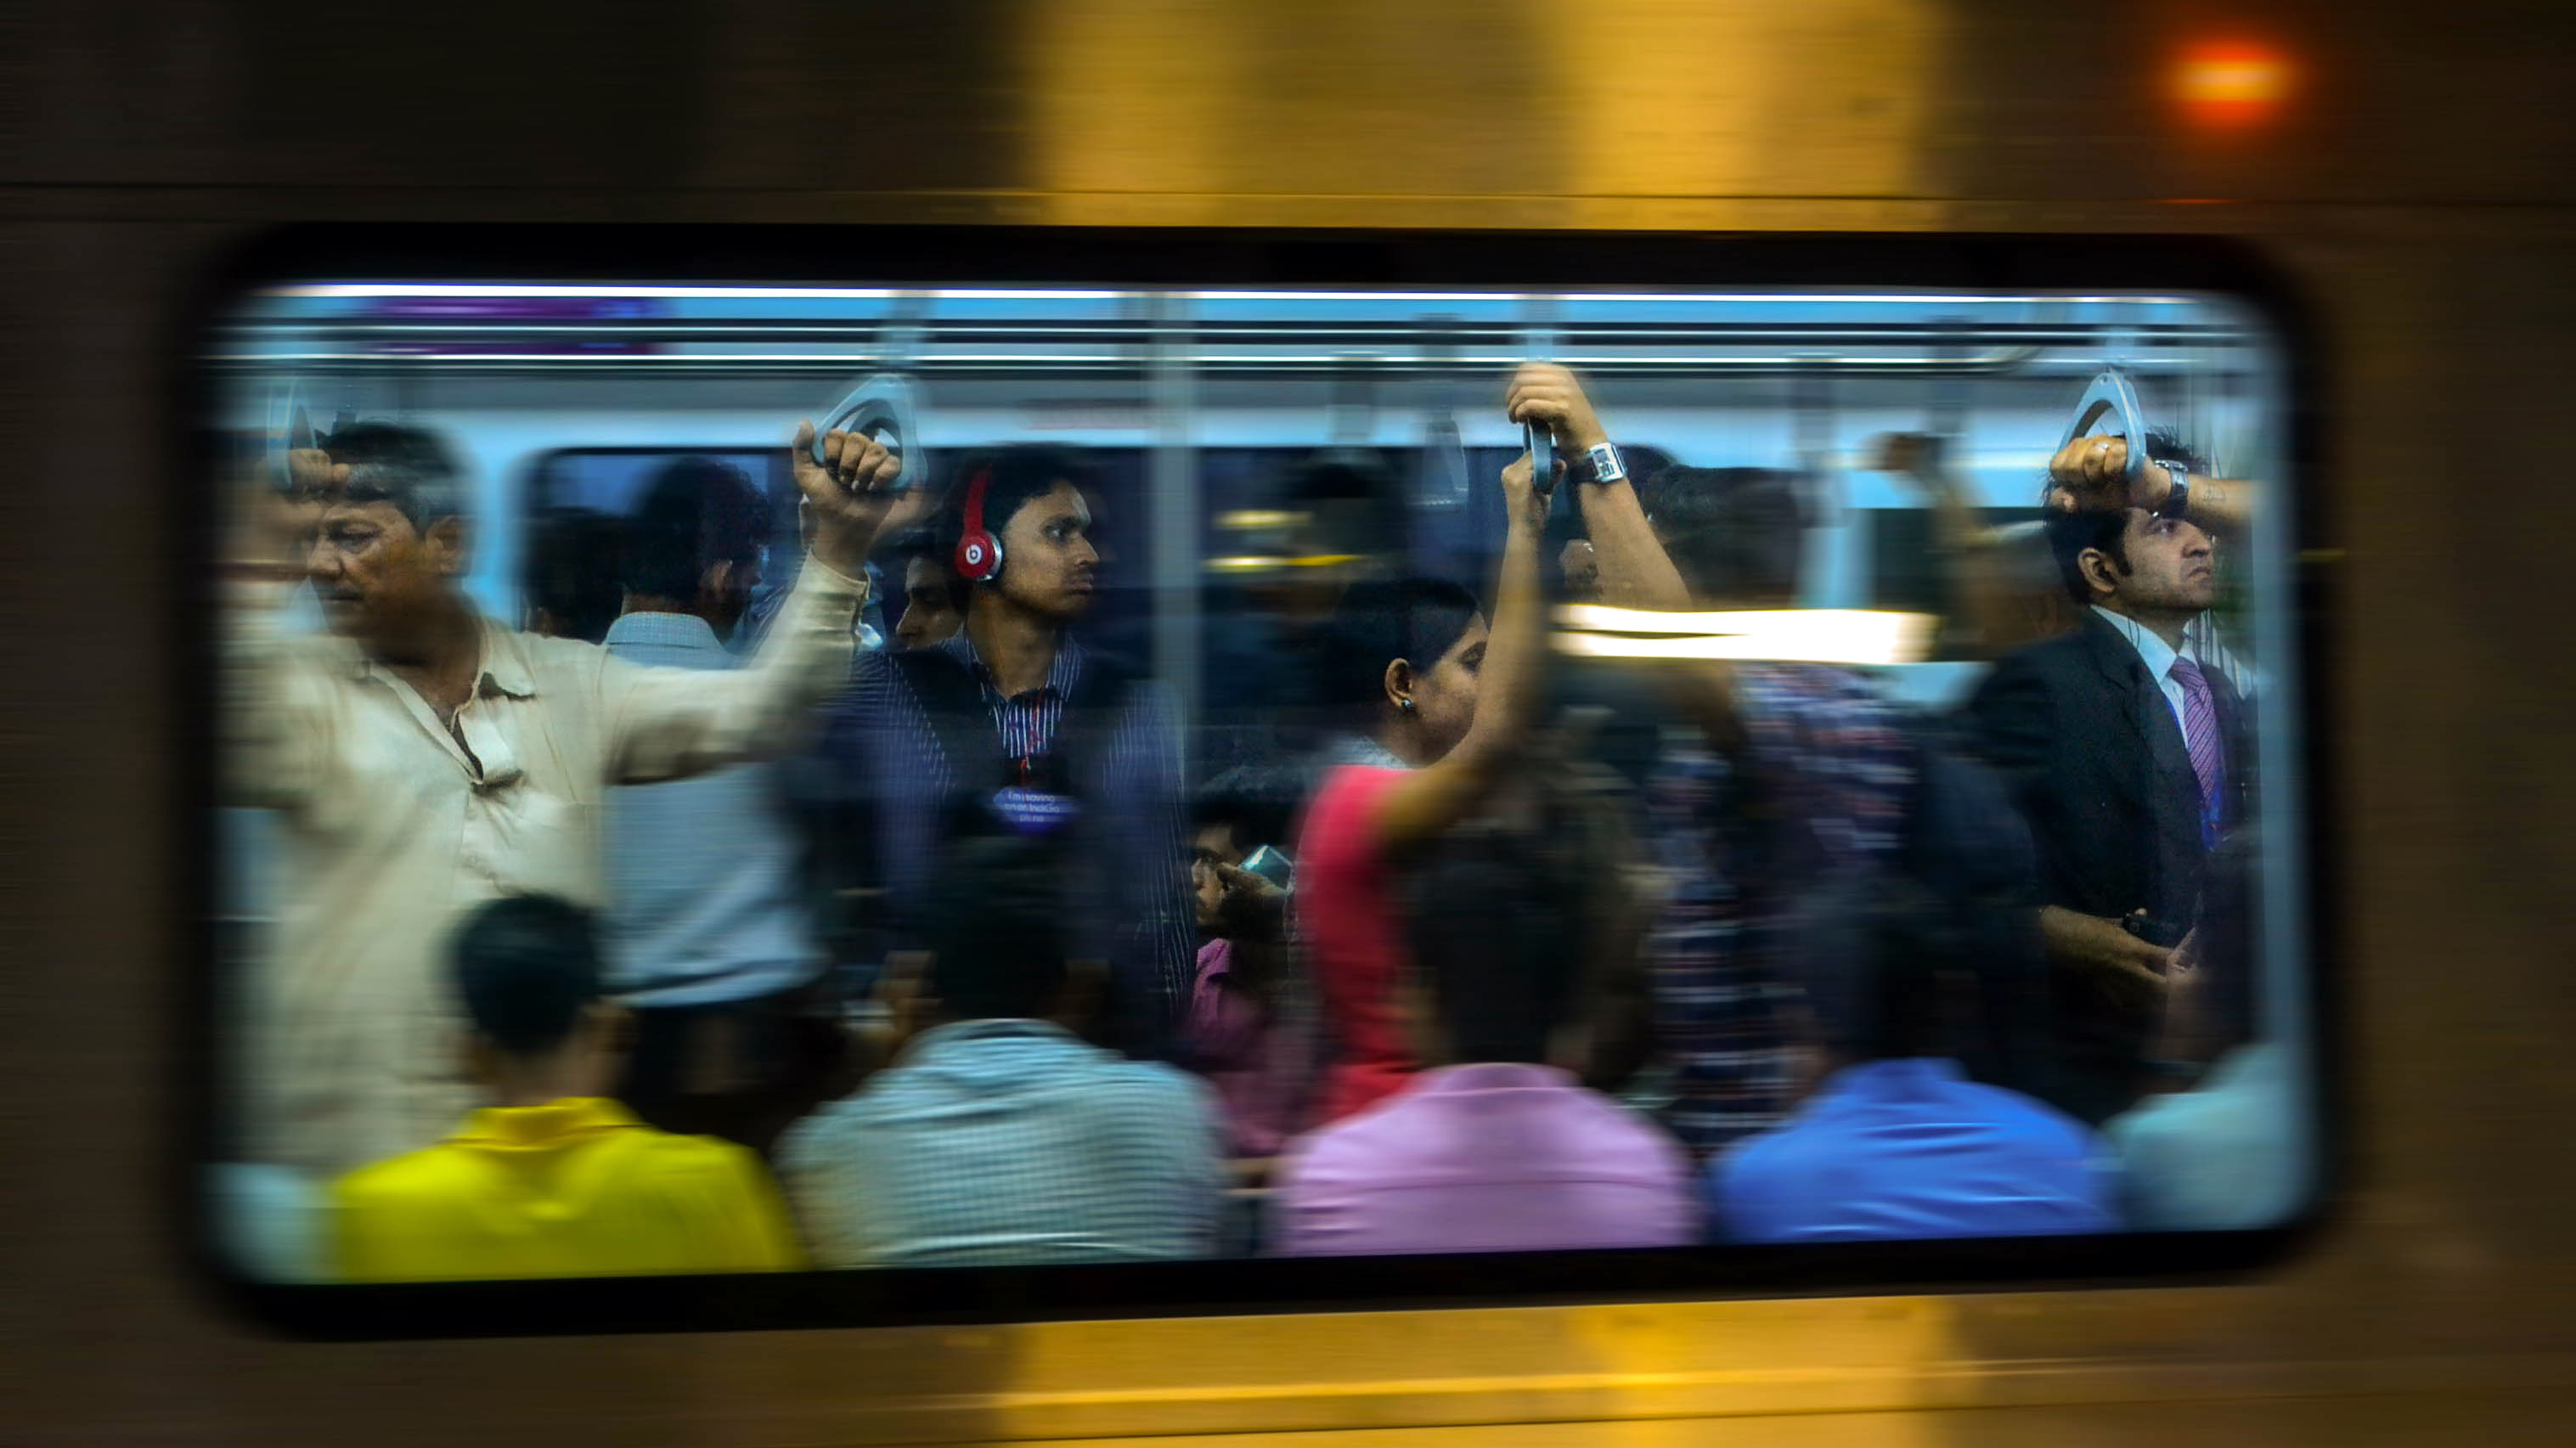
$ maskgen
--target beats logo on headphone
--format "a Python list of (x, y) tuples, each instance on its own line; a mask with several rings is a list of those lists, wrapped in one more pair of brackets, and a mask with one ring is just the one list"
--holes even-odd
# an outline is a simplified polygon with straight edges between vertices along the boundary
[(986, 529), (984, 522), (984, 503), (991, 470), (979, 470), (970, 482), (964, 503), (962, 531), (953, 556), (955, 571), (965, 580), (975, 583), (989, 582), (998, 575), (1002, 564), (1001, 541)]

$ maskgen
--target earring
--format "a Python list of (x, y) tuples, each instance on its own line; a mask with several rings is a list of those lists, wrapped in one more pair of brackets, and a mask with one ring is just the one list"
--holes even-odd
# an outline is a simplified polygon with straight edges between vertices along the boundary
[(1409, 698), (1400, 698), (1398, 702), (1401, 710), (1408, 712), (1412, 711), (1415, 707), (1414, 702)]

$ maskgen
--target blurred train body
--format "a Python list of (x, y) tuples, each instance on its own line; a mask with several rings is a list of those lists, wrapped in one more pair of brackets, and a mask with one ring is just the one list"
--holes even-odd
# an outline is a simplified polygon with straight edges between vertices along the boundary
[[(13, 920), (6, 1044), (9, 1330), (0, 1435), (18, 1442), (825, 1444), (965, 1441), (1366, 1444), (2563, 1442), (2576, 1411), (2576, 1168), (2566, 883), (2576, 877), (2576, 773), (2566, 765), (2564, 341), (2576, 324), (2576, 22), (2562, 6), (1988, 5), (1852, 0), (1788, 7), (1534, 0), (1509, 6), (976, 0), (942, 7), (638, 6), (609, 23), (527, 6), (468, 6), (436, 20), (293, 5), (37, 6), (8, 62), (27, 138), (0, 171), (9, 294)], [(177, 707), (205, 509), (177, 442), (201, 375), (192, 328), (240, 249), (278, 226), (319, 221), (415, 230), (424, 256), (450, 231), (578, 222), (696, 225), (708, 239), (779, 224), (1294, 228), (1349, 240), (1429, 229), (1809, 238), (1826, 269), (1838, 234), (2007, 235), (2066, 250), (2223, 236), (2259, 255), (2299, 303), (2312, 533), (2296, 585), (2314, 639), (2312, 792), (2336, 828), (2314, 870), (2343, 1162), (2324, 1221), (2284, 1260), (2231, 1276), (1698, 1301), (1550, 1302), (1000, 1326), (346, 1344), (287, 1342), (228, 1315), (185, 1260), (176, 1212), (182, 1058), (206, 1022), (174, 1018), (183, 786), (208, 730)], [(561, 449), (776, 448), (858, 368), (641, 378), (608, 361), (349, 380), (350, 403), (439, 426), (471, 454), (487, 536), (470, 585), (487, 610), (512, 617), (528, 490)], [(1708, 465), (1826, 456), (1839, 488), (1807, 602), (1863, 607), (1893, 588), (1871, 538), (1908, 500), (1854, 460), (1870, 433), (1919, 426), (1942, 403), (1920, 379), (1837, 379), (1823, 431), (1799, 436), (1800, 390), (1779, 374), (1609, 389), (1633, 438)], [(1148, 451), (1149, 381), (925, 371), (933, 449), (1036, 437)], [(1196, 446), (1239, 451), (1259, 477), (1309, 452), (1348, 395), (1327, 375), (1195, 383)], [(1968, 412), (1989, 500), (2020, 503), (2080, 375), (2074, 351), (2036, 372), (1978, 381)], [(1345, 441), (1418, 450), (1420, 400), (1388, 381)], [(1472, 447), (1501, 447), (1496, 375), (1455, 402)], [(1263, 500), (1200, 497), (1194, 527)], [(1150, 652), (1158, 615), (1142, 600), (1128, 615)]]

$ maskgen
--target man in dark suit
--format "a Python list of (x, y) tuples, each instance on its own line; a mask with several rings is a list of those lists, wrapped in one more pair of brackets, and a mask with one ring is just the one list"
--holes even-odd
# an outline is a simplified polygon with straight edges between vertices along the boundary
[[(2244, 706), (2221, 667), (2198, 659), (2184, 631), (2217, 597), (2213, 536), (2175, 507), (2053, 510), (2046, 526), (2063, 581), (2084, 612), (2075, 632), (2025, 648), (2001, 661), (1967, 707), (1980, 753), (2006, 776), (2033, 832), (2041, 874), (2041, 932), (2049, 953), (2061, 1052), (2055, 1103), (2096, 1124), (2141, 1094), (2175, 951), (2196, 912), (2205, 860), (2221, 835), (2244, 818), (2250, 796), (2251, 754)], [(2191, 476), (2204, 471), (2161, 438), (2149, 438), (2150, 455)]]

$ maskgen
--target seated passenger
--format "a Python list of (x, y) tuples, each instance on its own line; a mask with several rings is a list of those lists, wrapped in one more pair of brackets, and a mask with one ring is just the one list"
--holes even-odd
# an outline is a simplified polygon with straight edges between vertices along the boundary
[(442, 1143), (351, 1172), (334, 1186), (332, 1207), (338, 1276), (359, 1281), (492, 1279), (782, 1270), (800, 1266), (800, 1255), (769, 1177), (750, 1150), (710, 1138), (666, 1134), (644, 1125), (604, 1094), (617, 1069), (618, 1010), (600, 999), (602, 970), (593, 918), (578, 907), (551, 897), (516, 895), (482, 906), (463, 925), (453, 948), (454, 980), (472, 1026), (473, 1070), (496, 1104), (476, 1112)]
[[(2297, 1113), (2295, 1059), (2286, 1043), (2253, 1039), (2251, 869), (2257, 850), (2250, 834), (2226, 840), (2212, 858), (2201, 910), (2192, 933), (2174, 953), (2167, 1025), (2159, 1055), (2168, 1075), (2198, 1074), (2190, 1089), (2151, 1097), (2108, 1123), (2103, 1130), (2122, 1156), (2124, 1200), (2131, 1226), (2139, 1230), (2235, 1230), (2277, 1225), (2290, 1215), (2308, 1178), (2307, 1140)], [(2206, 1075), (2196, 1069), (2214, 1058)]]
[(1383, 1254), (1669, 1246), (1697, 1241), (1700, 1212), (1689, 1157), (1671, 1137), (1549, 1062), (1580, 1058), (1569, 1028), (1582, 1007), (1584, 889), (1570, 869), (1510, 835), (1452, 842), (1420, 870), (1412, 896), (1409, 938), (1438, 1025), (1422, 1054), (1437, 1065), (1408, 1078), (1401, 1091), (1292, 1143), (1280, 1165), (1274, 1250), (1283, 1255)]
[(887, 980), (898, 1030), (910, 1036), (893, 1062), (855, 1094), (798, 1124), (781, 1142), (780, 1167), (818, 1263), (834, 1266), (932, 1266), (1097, 1263), (1211, 1255), (1223, 1182), (1218, 1123), (1205, 1087), (1170, 1065), (1131, 1061), (1087, 1043), (1078, 1035), (1095, 982), (1067, 962), (1063, 869), (1054, 842), (1008, 837), (973, 840), (955, 849), (940, 871), (926, 932), (931, 956), (919, 988)]
[[(2218, 598), (2216, 540), (2189, 520), (2130, 510), (2050, 512), (2046, 528), (2068, 593), (2084, 612), (2076, 632), (2016, 652), (1999, 662), (1966, 708), (1982, 755), (2002, 773), (2030, 826), (2039, 857), (2040, 929), (2053, 969), (2053, 996), (2063, 1048), (2058, 1101), (2097, 1124), (2139, 1099), (2148, 1085), (2152, 1038), (2162, 1017), (2171, 953), (2189, 927), (2209, 849), (2248, 816), (2251, 752), (2245, 707), (2223, 666), (2204, 657), (2186, 631)], [(2150, 438), (2151, 450), (2195, 474), (2201, 469), (2160, 438)]]
[(1507, 528), (1490, 634), (1472, 595), (1456, 584), (1429, 580), (1358, 583), (1348, 593), (1334, 622), (1325, 681), (1348, 732), (1326, 752), (1327, 770), (1308, 806), (1297, 850), (1300, 917), (1326, 1018), (1340, 1045), (1321, 1103), (1323, 1120), (1343, 1118), (1401, 1089), (1418, 1062), (1394, 993), (1409, 965), (1392, 892), (1402, 858), (1479, 807), (1509, 767), (1533, 720), (1543, 657), (1538, 547), (1549, 495), (1533, 487), (1526, 455), (1502, 472)]
[(1946, 1024), (1977, 966), (1944, 913), (1921, 887), (1891, 874), (1884, 878), (1841, 979), (1817, 976), (1810, 989), (1819, 1025), (1838, 1068), (1784, 1124), (1746, 1139), (1708, 1169), (1717, 1234), (1723, 1240), (1761, 1243), (2087, 1233), (2119, 1230), (2108, 1149), (2085, 1125), (2026, 1095), (1969, 1081), (1949, 1054)]
[[(784, 809), (775, 765), (752, 761), (687, 780), (613, 788), (607, 794), (604, 826), (611, 901), (605, 916), (611, 988), (634, 1013), (635, 1038), (616, 1097), (661, 1130), (720, 1136), (760, 1150), (822, 1097), (840, 1046), (802, 871), (802, 843)], [(736, 670), (744, 660), (724, 647), (757, 584), (770, 507), (744, 474), (712, 458), (684, 456), (654, 474), (628, 527), (619, 567), (625, 602), (604, 640), (612, 657), (640, 665), (702, 670)]]

